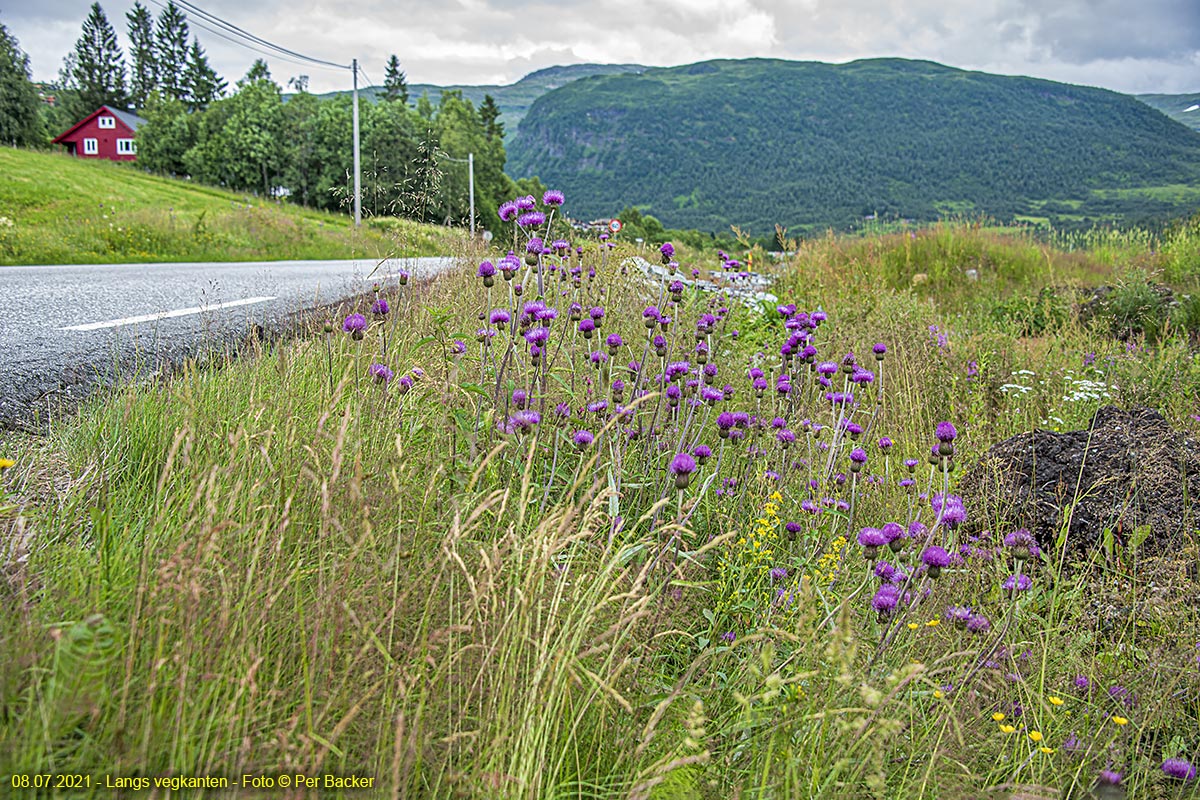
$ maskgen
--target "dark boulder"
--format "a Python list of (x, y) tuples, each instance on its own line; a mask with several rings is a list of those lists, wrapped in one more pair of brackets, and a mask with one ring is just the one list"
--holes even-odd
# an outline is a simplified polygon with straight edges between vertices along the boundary
[(1082, 555), (1102, 542), (1105, 529), (1111, 530), (1118, 545), (1144, 536), (1144, 550), (1162, 553), (1183, 543), (1185, 535), (1200, 528), (1196, 499), (1200, 496), (1200, 442), (1174, 430), (1156, 410), (1140, 407), (1127, 412), (1109, 405), (1097, 411), (1088, 430), (1059, 433), (1041, 430), (1021, 434), (993, 446), (964, 477), (958, 488), (971, 511), (972, 527), (993, 527), (1003, 533), (1021, 526), (1032, 530), (1043, 549), (1052, 548), (1069, 515), (1067, 550), (1074, 555)]

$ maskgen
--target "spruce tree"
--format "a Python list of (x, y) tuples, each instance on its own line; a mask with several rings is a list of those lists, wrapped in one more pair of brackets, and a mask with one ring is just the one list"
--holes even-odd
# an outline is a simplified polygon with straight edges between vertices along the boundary
[(391, 102), (399, 102), (407, 104), (409, 95), (405, 73), (401, 71), (397, 55), (392, 54), (385, 67), (385, 75), (383, 100)]
[(41, 130), (39, 118), (40, 104), (36, 89), (32, 83), (28, 56), (20, 49), (18, 40), (9, 33), (4, 25), (0, 22), (0, 144), (29, 145), (36, 144)]
[(504, 135), (504, 125), (498, 121), (501, 113), (493, 97), (486, 93), (484, 99), (479, 108), (479, 114), (484, 126), (488, 141), (502, 139)]
[(185, 75), (186, 101), (190, 111), (204, 110), (208, 105), (221, 97), (227, 87), (227, 83), (221, 78), (209, 64), (206, 54), (194, 37), (189, 52)]
[(157, 68), (154, 50), (155, 46), (152, 15), (140, 2), (136, 2), (127, 15), (130, 46), (130, 101), (135, 109), (144, 109), (148, 96), (158, 87)]
[(79, 118), (103, 105), (125, 110), (128, 106), (128, 96), (126, 90), (125, 61), (115, 33), (100, 4), (96, 2), (92, 6), (73, 51), (75, 61), (72, 76), (76, 91), (72, 116)]
[(159, 16), (155, 34), (155, 57), (158, 67), (159, 87), (170, 97), (186, 101), (188, 90), (186, 79), (189, 50), (188, 45), (189, 33), (186, 17), (173, 0), (169, 0), (166, 6)]

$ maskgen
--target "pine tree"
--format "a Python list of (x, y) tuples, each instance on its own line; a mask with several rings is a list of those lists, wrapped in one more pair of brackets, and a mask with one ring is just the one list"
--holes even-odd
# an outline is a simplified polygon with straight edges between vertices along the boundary
[(18, 40), (9, 34), (4, 25), (0, 22), (0, 144), (27, 145), (36, 144), (41, 130), (39, 115), (40, 104), (36, 90), (32, 83), (28, 56), (20, 49)]
[(185, 76), (186, 101), (190, 111), (204, 110), (208, 105), (221, 97), (227, 87), (227, 83), (222, 79), (209, 64), (206, 54), (194, 37), (189, 52)]
[(385, 75), (383, 100), (390, 102), (400, 102), (407, 105), (409, 95), (405, 73), (401, 71), (397, 55), (392, 54), (385, 67)]
[(73, 98), (73, 117), (81, 117), (103, 105), (125, 110), (128, 106), (126, 87), (125, 61), (114, 30), (100, 5), (97, 1), (92, 6), (74, 50), (75, 61), (72, 73), (73, 82), (77, 92)]
[(136, 2), (127, 15), (130, 46), (130, 101), (135, 109), (144, 109), (148, 96), (158, 87), (157, 67), (154, 50), (153, 18), (149, 11), (140, 2)]
[(181, 100), (186, 100), (188, 92), (186, 77), (189, 51), (188, 44), (189, 32), (186, 17), (173, 0), (168, 0), (167, 5), (159, 15), (155, 35), (155, 57), (158, 68), (159, 86), (168, 96)]

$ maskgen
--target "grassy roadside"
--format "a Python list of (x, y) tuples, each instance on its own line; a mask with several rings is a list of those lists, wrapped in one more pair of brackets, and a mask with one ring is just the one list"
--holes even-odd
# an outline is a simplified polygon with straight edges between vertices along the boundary
[(66, 155), (0, 148), (0, 264), (97, 263), (134, 263), (164, 261), (217, 261), (369, 258), (440, 255), (460, 249), (466, 236), (459, 230), (390, 219), (368, 220), (357, 232), (348, 216), (320, 212), (144, 173), (127, 164), (76, 159)]
[[(110, 770), (113, 774), (238, 776), (245, 772), (368, 775), (400, 797), (599, 798), (1087, 796), (1105, 770), (1121, 774), (1122, 796), (1194, 797), (1193, 785), (1162, 770), (1166, 759), (1200, 757), (1200, 671), (1195, 664), (1200, 615), (1172, 565), (1097, 557), (1072, 572), (1054, 552), (1020, 567), (999, 543), (971, 543), (978, 553), (931, 578), (911, 547), (893, 565), (912, 574), (912, 606), (895, 616), (875, 612), (877, 581), (852, 538), (861, 526), (920, 522), (959, 546), (922, 493), (952, 490), (958, 473), (935, 474), (922, 459), (915, 489), (898, 484), (904, 457), (927, 456), (937, 422), (954, 420), (962, 468), (996, 441), (1033, 427), (1078, 428), (1103, 404), (1158, 406), (1177, 427), (1199, 431), (1200, 362), (1174, 322), (1121, 342), (1106, 323), (1005, 303), (1083, 278), (1119, 285), (1131, 268), (1164, 274), (1163, 249), (1076, 254), (996, 233), (956, 226), (874, 239), (811, 241), (778, 276), (779, 300), (829, 317), (808, 333), (821, 361), (856, 352), (874, 380), (855, 385), (868, 460), (857, 480), (849, 473), (855, 447), (809, 368), (784, 369), (779, 349), (793, 332), (780, 315), (641, 284), (590, 243), (578, 275), (551, 273), (545, 308), (525, 307), (537, 284), (527, 276), (483, 286), (472, 264), (426, 287), (388, 287), (391, 314), (367, 315), (361, 340), (339, 330), (264, 350), (255, 358), (100, 397), (45, 438), (0, 440), (0, 454), (18, 462), (5, 476), (0, 634), (0, 786), (14, 773)], [(1094, 603), (1116, 599), (1134, 609), (1115, 629), (1100, 624)], [(992, 620), (982, 633), (957, 628), (945, 612), (953, 604)], [(661, 360), (642, 320), (649, 300), (674, 319), (651, 326), (665, 341)], [(689, 373), (638, 399), (666, 364), (686, 360)], [(708, 397), (698, 343), (732, 397)], [(1105, 396), (1066, 398), (1065, 382), (1102, 381)], [(684, 450), (697, 461), (682, 489), (670, 467)], [(1013, 568), (1034, 579), (1024, 595), (1000, 589)], [(1003, 392), (1019, 370), (1029, 372), (1028, 391)], [(770, 381), (759, 398), (747, 370), (757, 366)], [(600, 329), (586, 336), (590, 308), (604, 308)], [(764, 421), (723, 424), (725, 409)], [(895, 444), (887, 457), (871, 443), (886, 434)]]

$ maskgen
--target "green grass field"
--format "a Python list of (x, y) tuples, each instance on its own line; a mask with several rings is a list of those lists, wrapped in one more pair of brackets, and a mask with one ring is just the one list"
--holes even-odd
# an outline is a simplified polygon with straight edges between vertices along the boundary
[[(44, 435), (0, 435), (0, 571), (0, 787), (32, 797), (33, 775), (210, 776), (240, 787), (242, 775), (368, 776), (381, 796), (409, 798), (1052, 798), (1197, 797), (1187, 765), (1200, 762), (1200, 612), (1195, 601), (1196, 529), (1152, 559), (1131, 545), (1073, 556), (1052, 547), (1023, 562), (988, 521), (1003, 497), (965, 508), (967, 523), (957, 529), (932, 506), (993, 443), (1034, 428), (1080, 429), (1102, 404), (1156, 406), (1177, 429), (1200, 433), (1199, 323), (1174, 308), (1140, 306), (1146, 279), (1172, 277), (1179, 297), (1200, 285), (1195, 222), (1159, 239), (1103, 233), (1055, 246), (1026, 232), (951, 223), (881, 236), (808, 240), (775, 274), (779, 303), (800, 306), (791, 319), (687, 288), (643, 283), (616, 252), (585, 241), (583, 256), (548, 256), (542, 282), (526, 268), (484, 284), (476, 260), (429, 286), (385, 287), (393, 313), (363, 317), (361, 339), (341, 329), (275, 345), (224, 365), (101, 395)], [(915, 543), (882, 553), (903, 576), (878, 577), (855, 538), (888, 522), (925, 525), (939, 545), (965, 556), (935, 576)], [(832, 367), (832, 389), (857, 393), (855, 404), (826, 399), (819, 368), (784, 362), (781, 347), (798, 331)], [(1117, 285), (1108, 317), (1085, 322), (1063, 298), (1064, 286)], [(955, 424), (954, 463), (928, 460), (939, 422)], [(838, 366), (851, 351), (872, 377), (854, 382)], [(1111, 334), (1117, 319), (1140, 325), (1129, 344)], [(1085, 378), (1108, 396), (1062, 391)], [(1030, 588), (1008, 593), (1001, 584), (1020, 571)], [(970, 608), (970, 628), (954, 624), (949, 607)], [(680, 265), (728, 275), (717, 261)]]
[(466, 237), (460, 230), (388, 219), (370, 220), (357, 232), (348, 216), (318, 212), (261, 198), (245, 196), (145, 173), (128, 164), (83, 160), (64, 155), (0, 148), (0, 264), (101, 263), (323, 259), (366, 257), (442, 255), (460, 249)]

